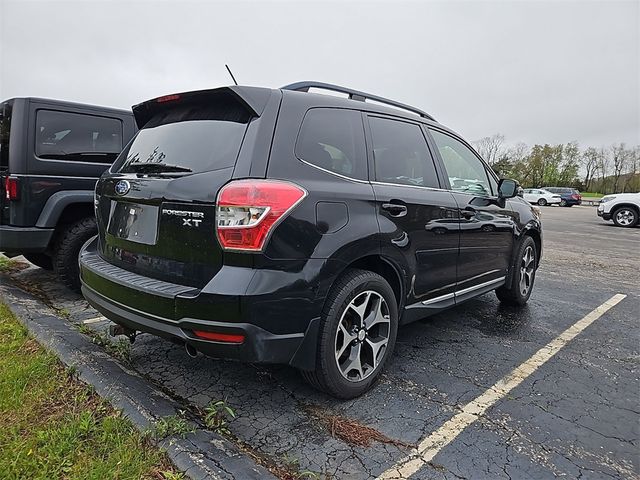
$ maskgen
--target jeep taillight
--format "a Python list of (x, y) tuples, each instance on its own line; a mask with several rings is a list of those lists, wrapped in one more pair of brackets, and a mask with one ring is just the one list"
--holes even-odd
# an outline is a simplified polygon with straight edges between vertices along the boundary
[(231, 181), (221, 189), (218, 196), (216, 213), (217, 229), (217, 235), (222, 248), (226, 250), (249, 251), (261, 251), (272, 231), (307, 194), (304, 189), (290, 182), (274, 180), (247, 180)]
[(5, 190), (5, 198), (8, 200), (19, 200), (20, 194), (19, 182), (18, 178), (12, 177), (6, 177), (4, 186)]

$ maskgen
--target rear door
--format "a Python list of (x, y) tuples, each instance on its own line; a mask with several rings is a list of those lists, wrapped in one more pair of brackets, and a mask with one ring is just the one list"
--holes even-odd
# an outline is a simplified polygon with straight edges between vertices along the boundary
[(255, 112), (227, 88), (165, 97), (134, 107), (136, 119), (142, 128), (130, 144), (125, 148), (112, 168), (113, 173), (103, 177), (97, 186), (100, 253), (106, 260), (123, 268), (149, 277), (201, 288), (222, 266), (222, 254), (215, 232), (215, 201), (219, 189), (232, 178), (238, 156), (250, 123), (256, 119)]
[(446, 132), (435, 129), (428, 129), (447, 176), (447, 180), (460, 211), (460, 251), (458, 259), (456, 297), (462, 299), (468, 294), (472, 296), (475, 290), (488, 287), (493, 283), (499, 284), (507, 275), (514, 243), (516, 223), (508, 201), (500, 205), (497, 199), (497, 181), (490, 170), (471, 148), (454, 136)]
[(382, 253), (403, 266), (410, 285), (408, 294), (407, 305), (414, 304), (419, 307), (440, 301), (452, 300), (456, 282), (456, 265), (459, 243), (459, 223), (457, 205), (452, 194), (441, 187), (431, 152), (420, 124), (394, 118), (368, 114), (368, 141), (372, 165), (378, 220), (383, 238)]

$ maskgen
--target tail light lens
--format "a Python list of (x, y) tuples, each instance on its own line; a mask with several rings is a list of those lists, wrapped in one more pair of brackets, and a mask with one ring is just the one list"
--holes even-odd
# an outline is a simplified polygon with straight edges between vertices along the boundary
[(262, 251), (270, 234), (277, 225), (303, 200), (307, 193), (303, 188), (290, 182), (273, 180), (239, 180), (231, 182), (223, 187), (218, 195), (216, 216), (217, 224), (217, 236), (223, 249), (228, 250), (255, 252)]
[(18, 178), (12, 177), (5, 177), (5, 198), (8, 200), (19, 200), (20, 195), (19, 182)]

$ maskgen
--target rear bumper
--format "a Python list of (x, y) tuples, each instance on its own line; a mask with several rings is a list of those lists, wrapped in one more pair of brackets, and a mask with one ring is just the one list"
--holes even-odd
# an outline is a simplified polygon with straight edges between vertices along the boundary
[(0, 251), (15, 253), (35, 253), (44, 251), (48, 248), (55, 229), (50, 229), (31, 227), (17, 227), (4, 225), (0, 225)]
[[(89, 303), (106, 317), (116, 323), (134, 330), (149, 333), (191, 346), (208, 356), (252, 362), (288, 364), (306, 370), (314, 369), (315, 363), (319, 315), (314, 315), (316, 308), (301, 308), (301, 298), (310, 290), (305, 288), (297, 297), (290, 290), (285, 298), (279, 298), (277, 292), (283, 287), (276, 281), (281, 272), (272, 275), (271, 285), (264, 281), (252, 282), (260, 270), (226, 271), (220, 270), (209, 284), (202, 289), (174, 284), (142, 276), (110, 264), (101, 258), (96, 249), (96, 239), (85, 244), (80, 254), (80, 268), (83, 294)], [(244, 341), (238, 344), (207, 340), (194, 335), (195, 330), (244, 336)], [(264, 288), (266, 284), (275, 292), (268, 295), (257, 295), (257, 286)], [(228, 292), (213, 288), (216, 284), (233, 288)], [(278, 331), (266, 327), (274, 325), (275, 318)], [(302, 303), (315, 304), (303, 298)]]
[[(83, 284), (82, 292), (86, 300), (97, 310), (112, 321), (118, 324), (134, 330), (153, 334), (183, 344), (188, 344), (204, 354), (213, 357), (259, 363), (277, 363), (290, 364), (303, 368), (305, 363), (304, 358), (309, 353), (314, 354), (315, 350), (308, 352), (308, 344), (316, 340), (311, 338), (317, 334), (317, 321), (312, 321), (306, 332), (286, 335), (276, 335), (254, 325), (245, 323), (229, 323), (187, 318), (176, 321), (151, 316), (115, 302)], [(200, 339), (193, 334), (194, 330), (214, 331), (218, 333), (241, 334), (246, 338), (242, 344), (231, 344)]]

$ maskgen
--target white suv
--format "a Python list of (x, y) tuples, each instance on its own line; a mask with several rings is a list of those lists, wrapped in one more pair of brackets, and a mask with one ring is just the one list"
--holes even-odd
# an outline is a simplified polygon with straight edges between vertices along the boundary
[(612, 220), (616, 226), (625, 227), (632, 227), (639, 224), (640, 214), (640, 193), (619, 193), (621, 194), (608, 195), (603, 197), (597, 209), (597, 214), (605, 220)]

